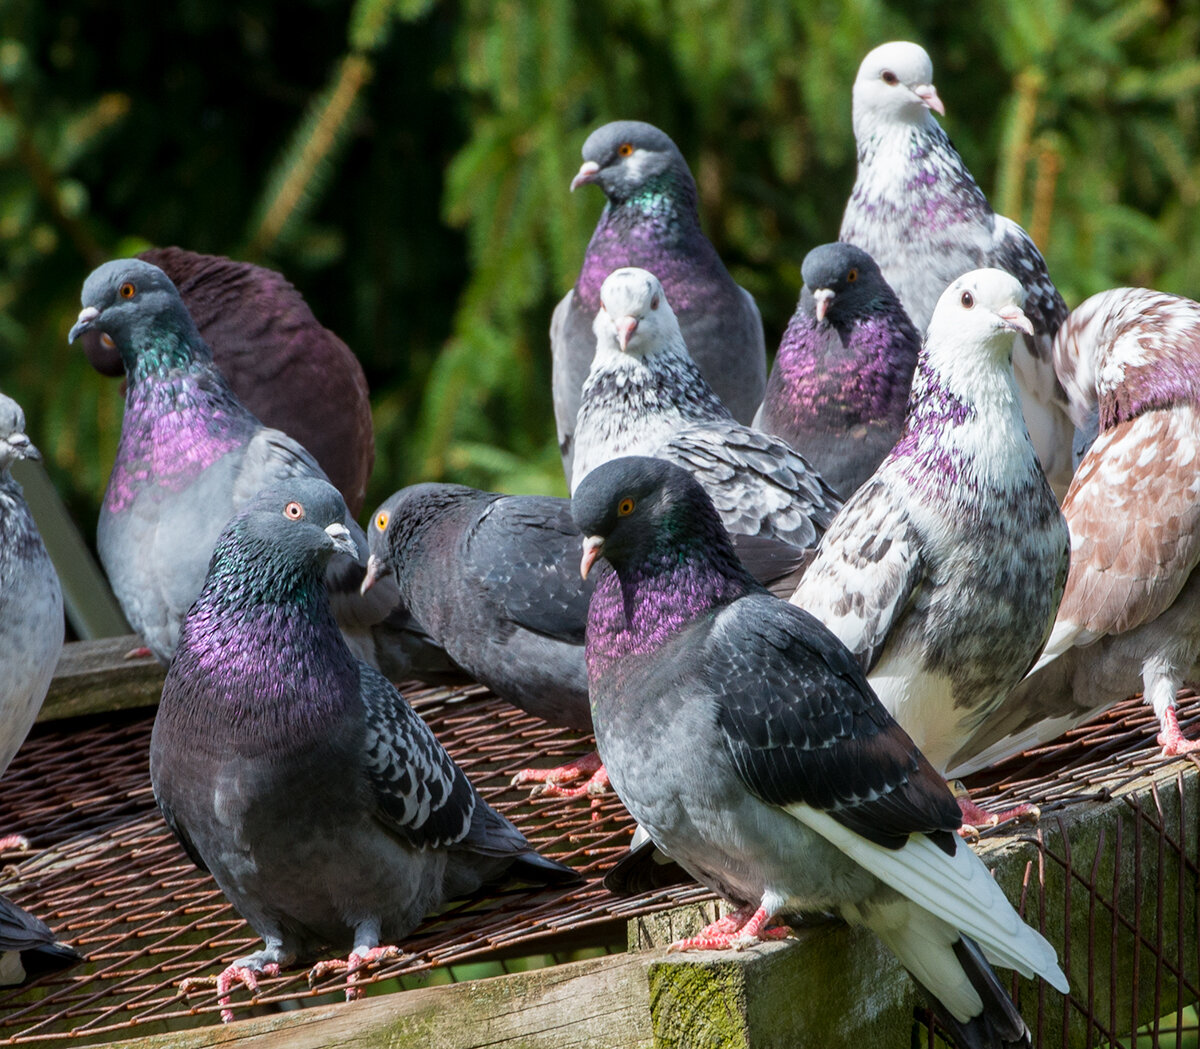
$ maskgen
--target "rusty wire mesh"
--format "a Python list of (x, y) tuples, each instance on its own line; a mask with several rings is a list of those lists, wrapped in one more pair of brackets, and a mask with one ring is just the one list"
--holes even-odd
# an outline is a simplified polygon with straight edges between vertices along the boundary
[[(80, 1045), (218, 1022), (215, 991), (181, 996), (180, 980), (214, 975), (225, 962), (255, 949), (259, 941), (173, 840), (154, 807), (147, 766), (152, 712), (40, 726), (11, 765), (0, 802), (0, 832), (22, 831), (35, 847), (0, 876), (0, 891), (37, 913), (89, 957), (87, 963), (19, 989), (0, 990), (0, 1042)], [(981, 802), (1034, 801), (1044, 810), (1040, 829), (1017, 832), (1038, 844), (1038, 863), (1013, 893), (1033, 923), (1068, 909), (1066, 955), (1085, 953), (1087, 979), (1076, 979), (1065, 1010), (1055, 992), (1040, 988), (1036, 1045), (1066, 1045), (1062, 1032), (1080, 1026), (1117, 1046), (1154, 1045), (1133, 1037), (1146, 1018), (1171, 1015), (1177, 1002), (1197, 1002), (1196, 882), (1200, 851), (1200, 813), (1180, 800), (1132, 815), (1130, 828), (1102, 836), (1093, 856), (1074, 853), (1063, 813), (1082, 798), (1105, 798), (1160, 766), (1151, 711), (1131, 700), (1094, 724), (973, 778), (972, 789)], [(467, 962), (536, 954), (588, 943), (620, 945), (627, 919), (712, 897), (693, 884), (621, 899), (605, 891), (599, 881), (630, 840), (632, 822), (613, 796), (600, 801), (536, 799), (508, 784), (523, 766), (549, 767), (588, 753), (590, 740), (524, 715), (481, 691), (410, 690), (410, 699), (488, 800), (517, 824), (538, 849), (574, 866), (589, 879), (581, 888), (538, 892), (513, 888), (453, 905), (421, 925), (404, 944), (406, 955), (375, 970), (368, 979), (379, 981)], [(304, 970), (262, 980), (257, 999), (235, 989), (232, 1005), (237, 1016), (291, 1004), (338, 1001), (344, 983), (336, 974), (309, 989)], [(1177, 865), (1179, 898), (1146, 926), (1154, 888), (1140, 885), (1144, 858), (1152, 855), (1161, 871)], [(1134, 951), (1141, 1011), (1120, 1005), (1112, 960)], [(1200, 701), (1190, 695), (1181, 705), (1182, 720), (1200, 723)], [(1161, 1034), (1188, 1037), (1182, 1020)], [(1120, 859), (1107, 883), (1100, 873), (1110, 869), (1113, 850)], [(1125, 903), (1131, 892), (1139, 894), (1132, 909)]]

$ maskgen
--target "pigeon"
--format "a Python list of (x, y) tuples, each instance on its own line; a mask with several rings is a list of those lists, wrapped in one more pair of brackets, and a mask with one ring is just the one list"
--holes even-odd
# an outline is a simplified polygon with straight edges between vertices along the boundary
[(853, 89), (853, 123), (858, 155), (858, 174), (843, 216), (839, 239), (869, 251), (919, 331), (924, 331), (946, 286), (966, 271), (992, 266), (1014, 274), (1026, 290), (1025, 312), (1034, 330), (1015, 339), (1014, 361), (1026, 422), (1045, 472), (1060, 499), (1071, 479), (1073, 428), (1053, 367), (1050, 343), (1068, 311), (1048, 274), (1044, 259), (1025, 230), (993, 210), (933, 114), (946, 112), (932, 82), (932, 64), (925, 50), (913, 42), (889, 42), (874, 49), (862, 60)]
[[(326, 477), (314, 459), (298, 442), (280, 431), (267, 428), (239, 401), (220, 372), (170, 279), (156, 266), (133, 258), (104, 263), (87, 278), (82, 291), (82, 310), (68, 337), (73, 342), (88, 331), (115, 343), (126, 368), (125, 411), (117, 456), (101, 508), (97, 539), (99, 556), (127, 619), (161, 663), (169, 662), (182, 618), (200, 590), (216, 537), (228, 519), (261, 489), (290, 476)], [(428, 649), (432, 663), (444, 663), (446, 658), (415, 631), (408, 632), (394, 592), (382, 587), (369, 601), (358, 594), (364, 566), (338, 556), (330, 567), (339, 621), (355, 637), (359, 653), (376, 659), (384, 617), (394, 626), (396, 652), (411, 640), (414, 660)], [(351, 524), (365, 562), (366, 539), (357, 525)]]
[(578, 488), (573, 501), (575, 520), (585, 536), (581, 572), (603, 556), (614, 569), (597, 583), (588, 615), (587, 660), (597, 742), (614, 789), (633, 817), (666, 854), (734, 906), (733, 913), (672, 947), (683, 950), (739, 947), (787, 935), (787, 928), (770, 924), (777, 916), (830, 912), (873, 931), (905, 966), (960, 1046), (1029, 1045), (1029, 1033), (988, 962), (1042, 977), (1064, 994), (1068, 988), (1052, 946), (1020, 919), (982, 862), (958, 835), (960, 811), (945, 783), (879, 702), (851, 653), (810, 614), (767, 593), (739, 566), (710, 499), (687, 472), (662, 460), (631, 456), (599, 466)]
[[(931, 319), (914, 378), (910, 412), (901, 438), (873, 476), (848, 501), (826, 533), (791, 600), (817, 617), (854, 653), (883, 704), (940, 774), (975, 726), (995, 710), (1034, 663), (1050, 631), (1066, 579), (1069, 555), (1068, 529), (1040, 467), (1023, 420), (1011, 362), (1012, 334), (1031, 328), (1020, 306), (1024, 293), (1017, 279), (1001, 270), (985, 269), (963, 275), (945, 290)], [(964, 814), (970, 824), (993, 820), (963, 797)]]
[[(343, 494), (353, 517), (361, 511), (374, 459), (373, 427), (366, 380), (359, 360), (338, 336), (320, 324), (299, 292), (283, 275), (258, 265), (167, 246), (142, 252), (138, 257), (161, 268), (174, 283), (203, 340), (211, 347), (214, 361), (240, 401), (267, 426), (284, 431), (306, 448)], [(89, 361), (102, 374), (122, 378), (126, 372), (117, 345), (96, 330), (83, 335), (81, 342)]]
[[(58, 577), (18, 483), (10, 472), (15, 460), (41, 459), (38, 451), (26, 434), (24, 412), (14, 400), (0, 393), (0, 595), (0, 775), (7, 768), (29, 732), (45, 699), (64, 640), (63, 601)], [(0, 851), (28, 847), (28, 841), (19, 834), (0, 836)]]
[(694, 472), (716, 504), (728, 531), (751, 535), (766, 535), (802, 547), (813, 546), (842, 503), (806, 460), (782, 440), (738, 423), (702, 376), (685, 345), (679, 325), (659, 279), (644, 269), (624, 268), (611, 272), (602, 285), (601, 305), (594, 322), (596, 351), (583, 391), (576, 427), (573, 489), (600, 463), (629, 454), (651, 455), (674, 461)]
[(30, 977), (42, 971), (63, 968), (84, 960), (83, 956), (73, 947), (58, 940), (50, 928), (42, 921), (4, 897), (0, 895), (0, 986), (13, 986), (22, 984)]
[(571, 182), (571, 189), (593, 182), (603, 190), (608, 200), (588, 246), (577, 283), (555, 308), (550, 327), (553, 396), (559, 443), (568, 486), (572, 483), (575, 422), (582, 390), (596, 346), (592, 323), (600, 304), (601, 283), (615, 269), (627, 266), (645, 267), (658, 275), (679, 313), (679, 322), (692, 355), (704, 376), (738, 420), (749, 423), (762, 399), (767, 372), (765, 346), (760, 313), (750, 294), (735, 283), (699, 225), (696, 184), (681, 153), (665, 132), (638, 120), (605, 123), (588, 137), (582, 149), (584, 162)]
[(835, 243), (814, 248), (805, 258), (801, 270), (804, 282), (796, 310), (784, 334), (767, 383), (766, 396), (753, 425), (784, 440), (816, 467), (823, 479), (845, 499), (870, 477), (900, 436), (921, 338), (869, 253), (851, 244)]
[[(1160, 723), (1158, 741), (1167, 756), (1200, 751), (1200, 742), (1183, 737), (1174, 704), (1181, 683), (1200, 680), (1200, 302), (1147, 289), (1117, 288), (1089, 298), (1071, 314), (1058, 334), (1074, 344), (1074, 354), (1094, 380), (1092, 397), (1099, 406), (1100, 433), (1080, 465), (1062, 507), (1071, 535), (1071, 564), (1063, 598), (1046, 647), (1033, 671), (1017, 686), (1012, 695), (967, 738), (951, 762), (953, 774), (962, 775), (1052, 739), (1104, 712), (1110, 706), (1141, 691)], [(1071, 401), (1087, 408), (1086, 395)]]
[[(381, 504), (367, 526), (370, 556), (362, 586), (368, 589), (383, 577), (394, 576), (402, 603), (425, 631), (464, 671), (499, 697), (553, 725), (592, 732), (584, 646), (587, 612), (594, 581), (581, 579), (576, 568), (583, 542), (571, 514), (570, 499), (504, 495), (446, 483), (423, 483), (399, 490)], [(777, 541), (736, 536), (738, 554), (757, 579), (790, 595), (810, 553)], [(513, 784), (538, 784), (537, 793), (563, 797), (592, 796), (606, 789), (607, 781), (594, 754), (552, 769), (526, 769), (517, 774)], [(578, 787), (563, 786), (582, 779)]]
[(216, 980), (223, 1007), (235, 982), (253, 989), (256, 978), (330, 949), (351, 951), (344, 967), (352, 977), (365, 962), (399, 955), (394, 945), (449, 898), (470, 894), (506, 875), (548, 885), (578, 880), (571, 869), (538, 855), (512, 823), (488, 806), (420, 718), (382, 674), (353, 656), (336, 625), (322, 577), (334, 553), (355, 557), (356, 545), (344, 522), (347, 511), (339, 492), (323, 479), (299, 476), (259, 493), (222, 529), (202, 591), (187, 615), (167, 674), (151, 738), (150, 771), (155, 798), (168, 825), (193, 861), (211, 874), (235, 908), (264, 940), (265, 948), (232, 962)]

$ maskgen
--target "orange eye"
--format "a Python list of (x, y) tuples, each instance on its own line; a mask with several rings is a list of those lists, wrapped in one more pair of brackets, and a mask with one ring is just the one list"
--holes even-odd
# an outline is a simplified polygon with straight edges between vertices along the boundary
[(390, 517), (389, 512), (385, 511), (380, 511), (375, 518), (375, 527), (381, 532), (386, 530)]
[(960, 301), (962, 306), (966, 309), (972, 309), (975, 304), (975, 301), (972, 294), (968, 291), (964, 291), (961, 296)]
[(634, 148), (632, 144), (628, 142), (624, 142), (618, 148), (618, 154), (622, 157), (628, 157), (634, 152)]
[(856, 268), (852, 268), (847, 274), (846, 278), (848, 282), (852, 283), (858, 280), (858, 272)]
[(305, 510), (300, 502), (292, 501), (286, 505), (283, 512), (285, 517), (292, 520), (298, 520), (303, 519), (305, 515)]
[(627, 516), (632, 513), (636, 505), (634, 500), (630, 497), (626, 497), (619, 502), (617, 510), (619, 516)]
[(124, 282), (119, 287), (118, 292), (121, 298), (128, 299), (133, 298), (136, 292), (135, 286), (130, 282)]

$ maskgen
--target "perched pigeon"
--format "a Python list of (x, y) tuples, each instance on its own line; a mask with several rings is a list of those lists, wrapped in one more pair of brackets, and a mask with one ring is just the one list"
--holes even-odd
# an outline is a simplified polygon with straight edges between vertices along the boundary
[[(162, 663), (170, 660), (181, 620), (201, 588), (215, 539), (228, 519), (262, 488), (289, 477), (325, 477), (312, 455), (285, 433), (265, 427), (241, 404), (218, 369), (170, 279), (156, 266), (134, 259), (109, 261), (90, 274), (83, 287), (81, 313), (69, 336), (72, 342), (88, 331), (112, 341), (122, 355), (127, 377), (125, 411), (117, 457), (100, 512), (98, 542), (99, 556), (128, 621)], [(339, 557), (330, 566), (339, 622), (361, 642), (361, 654), (371, 655), (377, 641), (366, 633), (394, 609), (395, 590), (367, 600), (358, 594), (363, 568)], [(365, 560), (366, 537), (352, 524)], [(430, 648), (418, 636), (413, 649)]]
[[(819, 618), (855, 654), (882, 702), (938, 771), (945, 773), (953, 756), (977, 724), (995, 710), (1035, 661), (1049, 633), (1067, 575), (1069, 542), (1066, 524), (1042, 472), (1023, 420), (1011, 363), (1012, 332), (1029, 330), (1018, 280), (994, 268), (967, 273), (946, 289), (931, 319), (914, 378), (910, 413), (901, 439), (870, 480), (847, 503), (826, 534), (791, 601)], [(984, 816), (964, 798), (964, 812), (973, 823)]]
[(946, 286), (965, 272), (982, 267), (998, 267), (1016, 276), (1026, 290), (1025, 310), (1033, 329), (1015, 340), (1014, 361), (1026, 422), (1046, 474), (1060, 499), (1071, 477), (1073, 428), (1052, 366), (1051, 341), (1068, 310), (1047, 273), (1045, 261), (1027, 233), (1014, 222), (995, 213), (932, 112), (945, 113), (932, 81), (932, 65), (926, 50), (911, 42), (891, 42), (873, 49), (862, 61), (853, 89), (853, 121), (858, 153), (858, 175), (844, 214), (839, 238), (870, 252), (919, 331), (924, 331)]
[(63, 968), (85, 959), (71, 946), (58, 940), (50, 928), (42, 921), (4, 897), (0, 895), (0, 986), (11, 986), (24, 983), (27, 977), (44, 970)]
[(788, 933), (769, 924), (778, 915), (831, 912), (870, 929), (900, 958), (960, 1046), (1028, 1045), (1028, 1032), (988, 962), (1039, 975), (1065, 993), (1068, 987), (1052, 946), (1020, 919), (981, 861), (957, 835), (961, 813), (945, 784), (880, 704), (851, 654), (813, 616), (768, 594), (740, 568), (709, 498), (686, 472), (659, 460), (629, 457), (600, 466), (576, 491), (573, 511), (585, 538), (582, 572), (603, 555), (616, 570), (598, 582), (588, 617), (587, 654), (597, 741), (617, 794), (639, 824), (668, 855), (738, 908), (676, 949), (735, 947)]
[[(215, 364), (228, 381), (238, 399), (266, 425), (283, 431), (308, 449), (346, 499), (353, 517), (361, 511), (374, 458), (373, 428), (366, 379), (356, 356), (337, 335), (322, 326), (297, 290), (280, 273), (252, 264), (167, 246), (142, 252), (138, 257), (161, 268), (175, 284), (204, 341), (211, 347)], [(121, 354), (113, 342), (94, 330), (81, 339), (88, 360), (103, 374), (116, 377), (125, 375)]]
[(823, 479), (845, 499), (867, 480), (896, 442), (902, 428), (921, 338), (871, 256), (853, 244), (835, 243), (814, 248), (805, 258), (801, 270), (804, 281), (797, 308), (781, 341), (754, 426), (781, 437), (818, 469)]
[(398, 954), (395, 944), (450, 897), (467, 894), (507, 874), (546, 884), (575, 879), (570, 869), (539, 856), (511, 823), (488, 806), (417, 715), (384, 676), (352, 655), (336, 625), (322, 578), (333, 553), (356, 554), (341, 496), (323, 479), (296, 478), (259, 494), (221, 531), (201, 594), (188, 613), (166, 678), (151, 740), (150, 769), (154, 793), (167, 822), (193, 860), (209, 872), (237, 910), (265, 940), (265, 948), (233, 962), (217, 980), (223, 1000), (235, 981), (253, 987), (255, 977), (330, 950), (350, 950), (349, 973), (367, 961)]
[(1052, 739), (1141, 690), (1160, 722), (1159, 742), (1167, 755), (1200, 751), (1200, 742), (1184, 739), (1175, 712), (1175, 695), (1182, 682), (1200, 682), (1200, 303), (1145, 289), (1119, 288), (1092, 297), (1073, 312), (1058, 334), (1074, 343), (1079, 359), (1094, 377), (1101, 432), (1081, 464), (1062, 507), (1071, 535), (1071, 567), (1053, 631), (1037, 666), (1006, 701), (969, 736), (951, 762), (953, 772), (963, 774)]
[(738, 423), (705, 381), (690, 356), (670, 304), (656, 276), (642, 269), (627, 268), (612, 272), (603, 283), (600, 308), (594, 320), (596, 351), (584, 388), (577, 421), (573, 490), (596, 465), (626, 454), (652, 455), (673, 461), (693, 471), (713, 499), (728, 530), (749, 535), (766, 535), (800, 546), (813, 546), (842, 503), (805, 459), (780, 439)]
[[(0, 775), (7, 768), (31, 728), (45, 698), (63, 644), (64, 630), (63, 603), (58, 577), (18, 483), (9, 472), (14, 460), (41, 458), (25, 432), (25, 417), (18, 403), (0, 393)], [(0, 851), (29, 846), (27, 841), (19, 835), (0, 836)]]
[(766, 353), (760, 313), (750, 294), (735, 283), (699, 226), (696, 185), (684, 159), (670, 138), (654, 126), (633, 120), (605, 124), (589, 136), (582, 150), (584, 161), (570, 187), (596, 182), (608, 200), (589, 244), (576, 285), (555, 308), (550, 329), (553, 371), (553, 394), (559, 442), (568, 484), (572, 482), (573, 439), (581, 392), (596, 346), (592, 323), (600, 304), (600, 285), (612, 270), (627, 266), (645, 267), (658, 275), (679, 314), (679, 322), (691, 354), (710, 384), (738, 420), (749, 423), (762, 399), (766, 376)]
[[(582, 580), (576, 568), (583, 541), (572, 519), (569, 500), (538, 496), (508, 496), (452, 484), (423, 483), (397, 491), (377, 509), (368, 527), (370, 554), (364, 588), (381, 578), (394, 575), (402, 601), (426, 633), (475, 680), (514, 705), (550, 723), (592, 732), (583, 641), (593, 581)], [(809, 554), (788, 544), (735, 536), (735, 547), (749, 570), (766, 586), (781, 584), (789, 595)], [(597, 761), (591, 756), (554, 769), (526, 769), (515, 782), (547, 784), (538, 792), (574, 797), (596, 793), (608, 786)], [(561, 789), (563, 784), (581, 779), (583, 786)]]

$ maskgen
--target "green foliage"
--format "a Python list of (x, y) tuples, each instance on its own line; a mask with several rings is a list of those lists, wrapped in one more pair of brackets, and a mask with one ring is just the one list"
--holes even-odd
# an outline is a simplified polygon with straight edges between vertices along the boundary
[(93, 0), (0, 0), (0, 386), (22, 401), (60, 487), (89, 527), (113, 457), (121, 410), (116, 384), (97, 376), (65, 342), (83, 277), (96, 262), (157, 242), (234, 255), (282, 268), (363, 360), (373, 392), (379, 450), (369, 504), (417, 478), (442, 477), (511, 490), (562, 492), (550, 410), (547, 329), (553, 305), (572, 284), (602, 201), (594, 187), (567, 193), (586, 133), (604, 121), (631, 116), (657, 123), (675, 138), (697, 174), (704, 224), (735, 275), (759, 299), (772, 345), (794, 307), (801, 259), (812, 246), (835, 238), (855, 167), (849, 89), (862, 54), (886, 38), (914, 38), (930, 49), (951, 135), (993, 203), (1032, 230), (1069, 304), (1108, 286), (1133, 282), (1196, 296), (1200, 279), (1199, 11), (1157, 0), (1046, 0), (1040, 4), (902, 5), (894, 0), (695, 0), (689, 3), (463, 0), (453, 5), (420, 0), (311, 0), (124, 7), (119, 21)]

